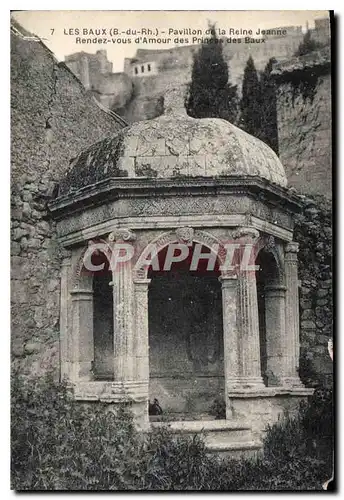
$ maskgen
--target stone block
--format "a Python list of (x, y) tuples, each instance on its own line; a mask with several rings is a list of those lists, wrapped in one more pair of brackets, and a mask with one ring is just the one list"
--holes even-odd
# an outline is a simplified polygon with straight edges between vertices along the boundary
[(36, 342), (27, 342), (29, 343), (25, 344), (24, 350), (25, 354), (32, 354), (40, 352), (42, 346), (40, 343)]
[(19, 228), (15, 228), (13, 232), (13, 239), (16, 241), (20, 241), (22, 237), (26, 236), (30, 234), (30, 230), (28, 229), (24, 229), (20, 227)]
[(314, 319), (315, 315), (315, 313), (314, 311), (310, 309), (307, 309), (302, 312), (301, 317), (302, 320), (307, 320)]
[(165, 155), (165, 138), (159, 139), (155, 138), (154, 140), (148, 140), (140, 136), (137, 147), (137, 156), (152, 156), (159, 155), (157, 156)]
[(301, 322), (301, 328), (304, 329), (308, 329), (313, 330), (311, 329), (316, 329), (316, 326), (314, 321), (306, 320)]
[(177, 156), (182, 155), (188, 155), (190, 150), (189, 149), (189, 143), (185, 141), (185, 138), (174, 137), (172, 138), (167, 138), (166, 141), (166, 154), (169, 154)]

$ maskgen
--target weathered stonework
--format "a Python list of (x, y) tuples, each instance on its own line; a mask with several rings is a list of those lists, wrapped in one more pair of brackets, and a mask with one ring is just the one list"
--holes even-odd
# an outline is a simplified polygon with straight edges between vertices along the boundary
[(332, 204), (325, 198), (318, 197), (314, 199), (308, 198), (304, 199), (305, 211), (296, 218), (295, 237), (299, 243), (299, 253), (298, 257), (300, 285), (299, 291), (300, 301), (300, 337), (301, 349), (300, 374), (306, 384), (316, 385), (321, 384), (332, 384), (333, 374), (333, 368), (331, 360), (327, 355), (327, 342), (333, 335), (333, 290), (332, 261), (333, 257), (332, 244)]
[[(299, 328), (301, 332), (301, 352), (311, 357), (312, 366), (325, 380), (331, 377), (332, 365), (325, 366), (327, 339), (331, 332), (331, 272), (328, 258), (331, 223), (327, 210), (299, 197), (286, 187), (287, 180), (282, 164), (266, 145), (221, 120), (195, 120), (187, 117), (179, 105), (176, 110), (166, 101), (167, 116), (127, 127), (114, 137), (112, 131), (117, 125), (92, 102), (79, 84), (64, 66), (58, 65), (42, 43), (13, 39), (13, 128), (12, 295), (13, 305), (12, 350), (14, 358), (22, 363), (22, 370), (41, 373), (53, 367), (75, 384), (77, 398), (84, 401), (107, 401), (110, 405), (131, 399), (138, 420), (144, 428), (148, 424), (147, 399), (156, 393), (177, 412), (205, 412), (214, 394), (225, 394), (227, 419), (240, 419), (245, 414), (257, 435), (286, 408), (294, 411), (300, 399), (311, 393), (300, 384), (299, 373), (306, 384), (303, 364), (298, 371)], [(212, 331), (182, 331), (175, 350), (168, 335), (177, 331), (176, 325), (159, 337), (159, 327), (150, 345), (149, 296), (153, 279), (140, 259), (147, 246), (154, 242), (162, 253), (169, 243), (183, 243), (190, 247), (198, 242), (210, 251), (227, 241), (243, 241), (270, 255), (277, 272), (273, 278), (267, 273), (265, 288), (266, 339), (262, 342), (256, 275), (248, 274), (237, 268), (230, 272), (215, 270), (216, 285), (212, 290), (220, 306), (221, 332), (216, 322)], [(130, 243), (135, 248), (134, 261), (111, 275), (105, 284), (110, 293), (113, 321), (109, 314), (111, 342), (105, 347), (111, 366), (110, 380), (99, 380), (95, 370), (99, 345), (96, 341), (94, 277), (84, 269), (84, 255), (95, 242), (101, 242), (110, 249), (116, 242)], [(299, 277), (301, 281), (299, 323), (297, 294)], [(51, 69), (53, 77), (40, 80), (42, 67), (45, 74)], [(24, 80), (18, 68), (22, 63), (28, 70)], [(162, 354), (168, 361), (165, 366), (155, 360)], [(225, 257), (221, 247), (217, 264), (223, 264)], [(308, 205), (304, 214), (299, 214), (304, 202)], [(300, 243), (299, 259), (294, 241)], [(111, 137), (97, 143), (105, 133)], [(263, 357), (259, 348), (265, 341)]]
[[(113, 304), (112, 355), (114, 368), (109, 376), (114, 382), (105, 388), (107, 401), (114, 403), (124, 398), (132, 398), (140, 405), (150, 397), (158, 396), (163, 405), (178, 413), (197, 411), (206, 413), (214, 394), (224, 393), (227, 409), (227, 418), (231, 418), (233, 398), (271, 397), (271, 391), (266, 393), (266, 383), (276, 386), (274, 395), (287, 394), (290, 398), (309, 394), (298, 378), (296, 357), (298, 342), (298, 306), (294, 296), (298, 285), (297, 268), (290, 274), (288, 266), (288, 250), (293, 247), (293, 218), (301, 207), (300, 199), (288, 191), (283, 168), (276, 156), (265, 145), (262, 150), (260, 141), (244, 136), (236, 143), (221, 141), (219, 147), (228, 148), (227, 175), (222, 175), (222, 164), (217, 161), (215, 138), (210, 133), (214, 126), (219, 137), (226, 136), (228, 124), (220, 120), (195, 120), (186, 116), (178, 94), (172, 91), (167, 97), (165, 116), (150, 122), (142, 122), (120, 132), (120, 148), (117, 140), (105, 140), (79, 155), (62, 181), (59, 196), (49, 206), (53, 217), (57, 219), (60, 243), (71, 251), (79, 279), (73, 287), (73, 320), (69, 325), (68, 336), (71, 340), (70, 377), (76, 385), (80, 399), (99, 398), (94, 392), (97, 382), (90, 365), (90, 342), (99, 335), (92, 325), (92, 305), (83, 310), (85, 301), (89, 301), (91, 276), (82, 273), (81, 264), (85, 246), (97, 241), (106, 243), (104, 253), (111, 262), (107, 249), (117, 242), (131, 242), (133, 259), (112, 270)], [(172, 308), (179, 301), (175, 286), (170, 286), (166, 272), (160, 292), (151, 262), (173, 244), (192, 248), (197, 243), (217, 256), (218, 270), (201, 286), (189, 274), (189, 290), (178, 282), (186, 298), (177, 311)], [(269, 281), (269, 270), (265, 269), (266, 291), (265, 314), (271, 315), (266, 321), (266, 340), (262, 339), (257, 292), (256, 272), (242, 267), (243, 247), (252, 256), (255, 250), (270, 252), (279, 271), (277, 283)], [(173, 320), (190, 300), (190, 289), (205, 293), (208, 288), (215, 298), (213, 316), (219, 315), (220, 323), (197, 325), (181, 315), (178, 328)], [(179, 158), (189, 151), (192, 143), (195, 152), (212, 153), (214, 171), (207, 176), (194, 176), (190, 170), (182, 177), (169, 170), (170, 156)], [(136, 169), (116, 170), (128, 155), (135, 160), (137, 153), (157, 159), (157, 176), (153, 175), (151, 165), (148, 178), (137, 175)], [(235, 242), (240, 249), (233, 266), (226, 268), (226, 244)], [(261, 345), (267, 343), (266, 369), (271, 374), (263, 380)], [(208, 317), (200, 303), (189, 310), (192, 318)], [(158, 311), (165, 309), (164, 301), (172, 300), (168, 316), (162, 321)], [(161, 210), (159, 203), (169, 199), (169, 210)], [(148, 424), (147, 406), (141, 417), (142, 424)], [(289, 320), (295, 327), (286, 329), (285, 325)], [(190, 127), (193, 131), (192, 139), (186, 134)], [(142, 203), (148, 210), (136, 211)], [(132, 134), (137, 128), (143, 136)], [(241, 153), (233, 154), (239, 144)], [(198, 202), (203, 209), (195, 210)], [(203, 130), (204, 121), (210, 127)], [(222, 301), (218, 298), (222, 287)], [(61, 309), (62, 318), (67, 314)]]
[(12, 217), (11, 247), (12, 350), (13, 360), (20, 362), (22, 370), (40, 373), (59, 366), (59, 318), (61, 262), (65, 252), (60, 246), (56, 237), (55, 224), (48, 216), (47, 202), (54, 194), (55, 188), (71, 159), (89, 144), (108, 134), (115, 132), (120, 128), (113, 119), (98, 108), (81, 84), (64, 64), (59, 64), (43, 42), (25, 39), (17, 35), (12, 35), (11, 42), (11, 153)]
[(294, 187), (301, 193), (312, 195), (320, 194), (332, 198), (332, 143), (331, 94), (331, 65), (329, 48), (278, 65), (273, 72), (277, 85), (277, 110), (279, 154), (287, 174), (289, 185)]
[(59, 195), (67, 195), (72, 190), (79, 190), (89, 185), (115, 177), (138, 178), (142, 177), (159, 178), (172, 178), (252, 176), (263, 178), (279, 186), (286, 187), (287, 181), (282, 165), (273, 151), (264, 143), (224, 120), (211, 118), (198, 120), (188, 116), (185, 111), (183, 96), (171, 89), (165, 96), (165, 114), (155, 119), (139, 122), (132, 125), (113, 137), (93, 145), (87, 150), (82, 152), (71, 164), (69, 169), (60, 184)]

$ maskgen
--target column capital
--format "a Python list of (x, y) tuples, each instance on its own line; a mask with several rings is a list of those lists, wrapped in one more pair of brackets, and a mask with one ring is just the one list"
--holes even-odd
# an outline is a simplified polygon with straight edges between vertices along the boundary
[(260, 235), (259, 231), (254, 228), (241, 226), (233, 232), (233, 240), (240, 239), (247, 244), (255, 244), (258, 239), (259, 239)]
[(291, 254), (297, 254), (299, 250), (299, 243), (295, 242), (292, 241), (292, 242), (287, 243), (285, 247), (285, 252)]
[(93, 300), (93, 290), (81, 289), (74, 289), (70, 291), (71, 296), (72, 294), (72, 299), (73, 301), (88, 300)]
[(222, 288), (228, 287), (237, 286), (238, 280), (238, 276), (235, 274), (225, 274), (218, 277), (219, 281), (221, 282)]
[(127, 242), (136, 240), (136, 235), (133, 231), (128, 228), (116, 228), (108, 235), (107, 239), (109, 242), (122, 241)]
[(71, 257), (69, 256), (64, 256), (61, 263), (61, 267), (70, 267), (71, 265)]
[(145, 279), (134, 279), (133, 282), (135, 286), (141, 286), (142, 288), (147, 287), (151, 283), (151, 279), (147, 279), (149, 278)]
[(286, 292), (287, 288), (286, 286), (279, 284), (274, 284), (270, 285), (266, 285), (264, 289), (265, 289), (266, 292), (275, 292), (273, 291), (280, 292)]

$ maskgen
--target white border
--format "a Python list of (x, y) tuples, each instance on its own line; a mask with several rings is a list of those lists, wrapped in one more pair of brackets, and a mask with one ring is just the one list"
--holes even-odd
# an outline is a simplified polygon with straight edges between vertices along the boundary
[[(10, 455), (9, 434), (9, 334), (10, 329), (9, 304), (9, 281), (10, 277), (9, 268), (9, 187), (10, 181), (9, 168), (10, 156), (9, 152), (10, 136), (9, 87), (10, 50), (9, 43), (9, 9), (32, 10), (161, 10), (161, 2), (150, 0), (144, 2), (129, 0), (125, 1), (125, 9), (120, 9), (113, 0), (101, 0), (93, 4), (96, 8), (88, 8), (85, 1), (74, 1), (72, 7), (70, 0), (54, 0), (47, 3), (40, 0), (31, 1), (3, 2), (0, 8), (1, 36), (2, 46), (1, 97), (2, 101), (1, 112), (2, 123), (1, 134), (1, 176), (0, 187), (1, 217), (3, 241), (1, 248), (1, 269), (4, 274), (1, 281), (1, 357), (1, 379), (2, 385), (1, 396), (3, 400), (0, 407), (1, 427), (2, 432), (0, 472), (1, 498), (6, 499), (15, 495), (9, 491), (9, 459)], [(228, 5), (228, 1), (221, 0), (189, 2), (181, 0), (164, 1), (164, 10), (210, 10), (241, 10), (319, 10), (334, 9), (337, 16), (341, 15), (343, 11), (342, 3), (338, 0), (327, 5), (317, 0), (311, 2), (290, 0), (286, 2), (279, 2), (276, 9), (276, 2), (268, 1), (250, 1), (240, 2), (240, 9), (235, 9), (234, 5)], [(344, 309), (344, 296), (340, 294), (340, 286), (344, 280), (344, 267), (340, 265), (343, 249), (343, 233), (341, 229), (344, 219), (344, 207), (343, 203), (338, 203), (338, 213), (336, 218), (338, 233), (338, 267), (340, 282), (336, 282), (338, 291), (339, 306), (338, 311), (339, 315), (337, 331), (337, 343), (340, 348), (341, 318), (340, 312)], [(343, 103), (339, 95), (339, 81), (343, 83), (343, 54), (339, 52), (338, 69), (337, 101), (334, 106), (334, 110), (339, 107), (337, 136), (340, 140), (340, 124), (343, 114)], [(342, 168), (340, 161), (342, 141), (338, 140), (337, 160), (339, 189), (338, 194), (340, 202), (344, 194), (344, 176), (339, 174)], [(343, 396), (340, 389), (341, 372), (338, 368), (337, 393), (338, 418), (336, 420), (338, 428), (341, 421)], [(338, 453), (337, 476), (341, 478), (344, 466), (341, 453)], [(338, 48), (344, 48), (342, 31), (337, 33), (338, 39)], [(344, 432), (338, 433), (340, 444), (340, 451), (342, 450)], [(343, 352), (335, 346), (335, 356), (339, 358)], [(291, 493), (293, 498), (301, 495), (297, 493)], [(338, 32), (341, 23), (339, 18), (337, 28)], [(204, 494), (196, 496), (204, 499)], [(231, 496), (237, 496), (237, 493), (230, 493)], [(123, 494), (115, 493), (117, 497)], [(72, 494), (66, 493), (67, 498)]]

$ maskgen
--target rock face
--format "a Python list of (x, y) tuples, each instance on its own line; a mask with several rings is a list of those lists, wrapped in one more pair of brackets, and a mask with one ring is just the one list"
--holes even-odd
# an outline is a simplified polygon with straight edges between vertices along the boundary
[(138, 122), (123, 130), (114, 137), (103, 140), (84, 151), (73, 161), (60, 186), (60, 194), (65, 194), (74, 189), (78, 189), (111, 177), (151, 177), (156, 178), (187, 177), (248, 176), (264, 178), (284, 188), (287, 184), (284, 169), (276, 154), (264, 143), (224, 120), (212, 118), (199, 120), (189, 117), (184, 107), (184, 97), (181, 90), (171, 90), (166, 93), (164, 104), (166, 113), (156, 119)]
[(64, 64), (58, 64), (49, 50), (41, 42), (25, 40), (18, 35), (11, 35), (11, 77), (12, 201), (12, 247), (11, 251), (12, 259), (11, 293), (12, 305), (12, 353), (15, 359), (20, 359), (24, 370), (39, 371), (49, 368), (58, 368), (59, 311), (61, 254), (56, 237), (54, 224), (47, 216), (46, 202), (55, 194), (55, 186), (68, 165), (70, 158), (75, 156), (89, 144), (115, 132), (120, 128), (111, 117), (99, 109), (80, 83)]
[(332, 187), (331, 164), (332, 146), (331, 129), (332, 125), (331, 114), (331, 93), (330, 56), (329, 49), (323, 49), (322, 51), (313, 53), (292, 60), (278, 66), (274, 71), (277, 84), (277, 111), (279, 150), (280, 158), (286, 170), (289, 185), (295, 187), (299, 192), (311, 195), (321, 194), (331, 198)]

